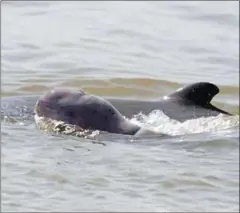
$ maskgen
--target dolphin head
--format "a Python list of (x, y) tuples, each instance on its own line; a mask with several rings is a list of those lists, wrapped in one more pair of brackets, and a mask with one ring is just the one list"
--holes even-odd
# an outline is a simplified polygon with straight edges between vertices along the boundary
[(59, 89), (54, 89), (40, 97), (36, 104), (35, 111), (38, 116), (48, 118), (59, 121), (62, 121), (67, 124), (76, 125), (82, 128), (87, 129), (97, 130), (109, 132), (113, 133), (132, 134), (139, 130), (139, 127), (130, 123), (127, 119), (125, 119), (115, 107), (107, 101), (97, 96), (92, 95), (88, 94), (81, 90)]

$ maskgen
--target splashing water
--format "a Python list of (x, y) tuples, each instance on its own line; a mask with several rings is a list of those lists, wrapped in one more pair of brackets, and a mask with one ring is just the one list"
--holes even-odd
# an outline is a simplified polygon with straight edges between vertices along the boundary
[(35, 120), (35, 121), (40, 130), (47, 132), (50, 132), (58, 134), (64, 134), (69, 135), (86, 138), (87, 139), (94, 139), (99, 133), (99, 131), (98, 130), (94, 130), (82, 129), (81, 127), (74, 125), (67, 124), (62, 121), (59, 121), (42, 117), (40, 117), (37, 115), (34, 116)]
[(177, 135), (181, 135), (197, 133), (216, 131), (229, 129), (230, 128), (239, 127), (239, 115), (233, 116), (229, 116), (221, 114), (217, 116), (207, 117), (203, 117), (195, 119), (191, 119), (186, 121), (182, 123), (176, 120), (171, 119), (167, 116), (160, 110), (155, 110), (147, 115), (140, 113), (134, 116), (131, 120), (135, 124), (152, 129), (154, 131), (163, 133), (175, 136)]

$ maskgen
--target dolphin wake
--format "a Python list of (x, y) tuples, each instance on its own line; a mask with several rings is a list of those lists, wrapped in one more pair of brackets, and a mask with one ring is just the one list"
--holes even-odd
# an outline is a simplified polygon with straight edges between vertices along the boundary
[(147, 114), (140, 113), (134, 116), (130, 121), (134, 123), (151, 129), (156, 132), (161, 132), (173, 136), (191, 134), (201, 133), (208, 132), (213, 132), (230, 129), (231, 128), (239, 127), (239, 115), (229, 116), (224, 114), (220, 114), (216, 116), (204, 117), (193, 119), (186, 120), (185, 122), (180, 122), (176, 120), (170, 118), (161, 111), (159, 110), (155, 110), (150, 113), (146, 115)]

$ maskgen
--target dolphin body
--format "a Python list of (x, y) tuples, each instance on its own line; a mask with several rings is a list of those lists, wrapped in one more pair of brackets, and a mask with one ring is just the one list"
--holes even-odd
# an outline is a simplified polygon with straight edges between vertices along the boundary
[[(216, 116), (222, 113), (222, 114), (231, 115), (231, 114), (225, 111), (214, 106), (210, 103), (214, 96), (219, 93), (219, 88), (215, 85), (211, 83), (205, 82), (199, 82), (197, 83), (191, 84), (181, 88), (174, 92), (158, 100), (150, 101), (131, 100), (121, 99), (123, 100), (115, 99), (108, 99), (105, 101), (109, 102), (122, 115), (129, 118), (136, 114), (140, 112), (147, 114), (154, 110), (160, 110), (169, 117), (178, 121), (183, 122), (187, 120), (202, 117)], [(1, 116), (8, 116), (22, 118), (26, 120), (32, 120), (34, 115), (34, 109), (38, 100), (39, 100), (39, 96), (21, 96), (17, 97), (11, 97), (1, 98)]]
[(182, 122), (187, 120), (192, 119), (203, 117), (216, 116), (222, 113), (222, 114), (231, 115), (230, 113), (218, 108), (211, 104), (211, 99), (219, 93), (219, 88), (215, 85), (211, 83), (205, 82), (200, 82), (191, 84), (184, 87), (180, 88), (176, 91), (158, 100), (149, 101), (131, 100), (124, 100), (115, 99), (109, 100), (123, 115), (127, 117), (131, 117), (136, 114), (140, 112), (147, 114), (155, 110), (161, 110), (165, 114), (172, 119)]

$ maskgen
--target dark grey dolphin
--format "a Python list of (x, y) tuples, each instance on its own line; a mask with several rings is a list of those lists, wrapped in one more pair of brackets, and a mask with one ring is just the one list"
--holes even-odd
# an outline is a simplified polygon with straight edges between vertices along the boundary
[[(110, 108), (116, 110), (116, 115), (123, 115), (130, 118), (135, 114), (142, 112), (145, 114), (149, 113), (154, 110), (160, 110), (164, 112), (167, 116), (178, 121), (183, 122), (183, 121), (195, 118), (211, 116), (216, 116), (220, 113), (231, 115), (231, 114), (220, 109), (214, 106), (210, 103), (212, 99), (215, 95), (219, 93), (219, 88), (215, 85), (211, 83), (205, 82), (198, 82), (184, 87), (179, 89), (175, 92), (158, 100), (152, 101), (127, 100), (125, 99), (120, 100), (118, 99), (107, 99), (108, 106), (110, 101)], [(21, 96), (19, 97), (15, 97), (1, 98), (1, 114), (14, 117), (18, 117), (22, 118), (33, 119), (34, 112), (34, 108), (35, 104), (39, 97), (40, 96)], [(128, 131), (122, 127), (131, 125), (130, 126), (132, 130), (130, 130), (132, 133), (139, 128), (130, 124), (119, 118), (123, 134)], [(106, 106), (106, 101), (100, 98), (92, 106), (98, 107), (104, 102), (103, 106)], [(102, 120), (102, 116), (97, 117), (91, 116), (91, 122), (96, 122), (95, 126), (99, 125), (100, 120), (96, 121), (98, 119)], [(65, 108), (68, 104), (70, 107), (72, 99), (69, 97), (65, 101)], [(88, 118), (88, 114), (86, 118)], [(90, 96), (93, 97), (97, 96)]]
[(202, 117), (216, 116), (222, 113), (222, 114), (231, 115), (231, 114), (214, 106), (210, 103), (214, 96), (219, 93), (219, 88), (215, 85), (211, 83), (207, 82), (198, 82), (186, 86), (179, 89), (175, 92), (169, 95), (165, 96), (161, 99), (152, 101), (126, 100), (117, 100), (115, 99), (109, 100), (123, 115), (127, 117), (131, 117), (136, 114), (140, 112), (147, 114), (157, 109), (162, 111), (169, 117), (178, 121), (183, 122), (187, 120)]

